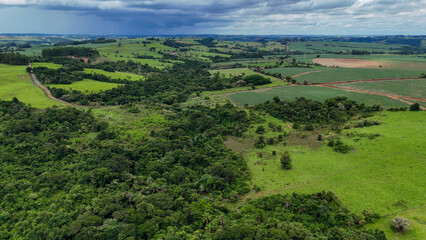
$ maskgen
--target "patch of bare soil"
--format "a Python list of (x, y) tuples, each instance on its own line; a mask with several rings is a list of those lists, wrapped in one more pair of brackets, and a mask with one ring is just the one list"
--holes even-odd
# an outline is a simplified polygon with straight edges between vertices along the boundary
[(241, 139), (236, 137), (230, 136), (224, 141), (225, 146), (235, 152), (242, 153), (246, 153), (251, 150), (254, 146), (254, 142), (252, 139), (244, 138)]
[(72, 56), (68, 56), (68, 58), (77, 59), (82, 60), (86, 63), (88, 63), (89, 59), (90, 58), (84, 57), (78, 57)]
[(318, 134), (322, 133), (320, 132), (315, 132), (317, 131), (311, 132), (305, 131), (301, 132), (297, 131), (292, 131), (289, 136), (286, 137), (286, 141), (288, 145), (297, 146), (306, 146), (314, 150), (318, 149), (322, 146), (322, 142), (317, 140)]
[(388, 64), (380, 62), (369, 60), (362, 59), (340, 58), (315, 58), (317, 59), (312, 59), (312, 61), (321, 65), (329, 67), (333, 67), (354, 68), (373, 68), (371, 69), (377, 68), (388, 67)]

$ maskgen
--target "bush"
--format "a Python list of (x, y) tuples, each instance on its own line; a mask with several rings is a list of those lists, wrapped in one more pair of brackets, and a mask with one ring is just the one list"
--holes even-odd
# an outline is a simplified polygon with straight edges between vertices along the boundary
[(264, 148), (266, 145), (265, 141), (263, 136), (260, 136), (254, 146), (257, 148)]
[(365, 220), (367, 223), (371, 223), (380, 218), (380, 215), (372, 210), (373, 209), (365, 209), (362, 213), (363, 217), (364, 215)]
[(400, 232), (406, 232), (410, 230), (412, 225), (411, 221), (405, 218), (397, 216), (398, 217), (393, 218), (392, 221), (392, 225), (394, 228), (396, 230)]
[(280, 161), (283, 169), (291, 169), (292, 167), (292, 161), (289, 153), (287, 152), (289, 151), (285, 151), (281, 157)]
[(308, 124), (304, 126), (304, 130), (309, 131), (313, 131), (314, 129), (313, 125), (309, 123)]
[(414, 104), (410, 106), (410, 111), (420, 111), (420, 105), (418, 103), (414, 103)]
[(351, 149), (352, 148), (348, 145), (344, 144), (341, 140), (337, 139), (333, 139), (329, 141), (327, 145), (334, 148), (332, 149), (337, 152), (344, 153), (348, 153)]
[(262, 134), (266, 132), (265, 128), (262, 126), (258, 126), (255, 132), (257, 134)]

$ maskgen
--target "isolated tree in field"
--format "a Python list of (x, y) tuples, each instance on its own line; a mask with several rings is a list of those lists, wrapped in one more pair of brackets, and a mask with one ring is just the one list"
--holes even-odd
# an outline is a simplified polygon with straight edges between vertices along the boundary
[(292, 167), (292, 163), (291, 165), (292, 161), (290, 155), (288, 152), (289, 151), (285, 151), (282, 155), (280, 159), (281, 165), (283, 169), (291, 169)]
[(410, 106), (410, 111), (419, 111), (420, 109), (420, 105), (417, 103), (415, 103)]
[(406, 232), (410, 230), (412, 225), (412, 224), (408, 219), (401, 217), (398, 216), (392, 219), (392, 225), (394, 228), (396, 230), (400, 232)]

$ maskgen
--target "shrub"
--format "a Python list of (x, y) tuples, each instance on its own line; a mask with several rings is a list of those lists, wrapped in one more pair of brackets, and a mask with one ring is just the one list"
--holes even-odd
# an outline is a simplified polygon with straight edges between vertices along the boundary
[(283, 169), (291, 169), (292, 167), (292, 161), (289, 153), (287, 152), (289, 151), (285, 151), (281, 157), (280, 161)]
[(255, 133), (260, 134), (262, 134), (266, 132), (265, 128), (262, 126), (258, 126), (255, 132)]
[(392, 221), (392, 225), (394, 228), (396, 230), (400, 232), (406, 232), (410, 230), (412, 225), (411, 221), (405, 218), (397, 216), (398, 217), (393, 218)]
[(264, 148), (266, 145), (265, 141), (263, 136), (260, 136), (254, 146), (257, 148)]
[(329, 141), (327, 145), (334, 148), (332, 149), (337, 152), (344, 153), (348, 153), (351, 149), (352, 148), (348, 145), (344, 144), (341, 140), (337, 139), (333, 139)]
[(415, 103), (410, 106), (410, 111), (420, 111), (420, 105), (417, 103)]
[(313, 125), (309, 123), (308, 124), (304, 126), (304, 130), (309, 131), (313, 131), (314, 129)]
[(365, 209), (362, 213), (362, 214), (364, 217), (366, 222), (369, 223), (373, 222), (381, 217), (380, 216), (380, 215), (372, 210), (373, 209)]

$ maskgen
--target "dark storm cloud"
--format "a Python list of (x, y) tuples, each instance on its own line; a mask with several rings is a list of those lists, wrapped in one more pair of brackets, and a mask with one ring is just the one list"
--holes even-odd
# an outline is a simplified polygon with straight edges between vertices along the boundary
[[(336, 34), (343, 31), (355, 33), (360, 33), (368, 31), (392, 31), (392, 21), (397, 27), (406, 24), (405, 30), (424, 31), (426, 7), (426, 0), (402, 0), (398, 1), (384, 0), (247, 0), (153, 0), (149, 1), (117, 0), (0, 0), (0, 7), (15, 6), (37, 9), (71, 12), (77, 16), (90, 15), (111, 23), (116, 27), (122, 26), (119, 32), (139, 33), (141, 32), (164, 33), (231, 33), (248, 34), (257, 33), (261, 34), (286, 32), (311, 34)], [(378, 24), (387, 28), (377, 29)]]

